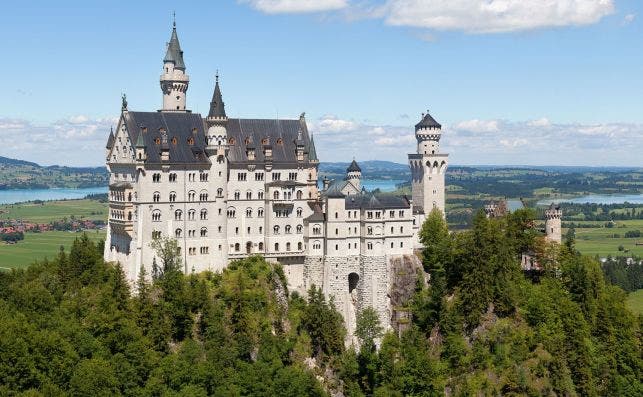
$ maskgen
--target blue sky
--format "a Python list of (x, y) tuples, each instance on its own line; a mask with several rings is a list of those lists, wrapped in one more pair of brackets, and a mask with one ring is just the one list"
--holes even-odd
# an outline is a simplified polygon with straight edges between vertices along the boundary
[(107, 1), (11, 2), (3, 6), (3, 70), (5, 95), (0, 96), (0, 155), (33, 160), (44, 164), (99, 165), (104, 162), (104, 142), (120, 108), (120, 92), (127, 92), (130, 109), (152, 111), (161, 107), (159, 81), (165, 44), (171, 33), (172, 11), (176, 11), (179, 36), (190, 78), (188, 108), (206, 113), (217, 68), (220, 72), (228, 116), (261, 118), (296, 117), (305, 110), (322, 161), (382, 159), (403, 162), (414, 145), (413, 126), (427, 107), (444, 128), (443, 145), (455, 164), (612, 165), (643, 166), (643, 2), (630, 0), (222, 0), (197, 2), (141, 1)]

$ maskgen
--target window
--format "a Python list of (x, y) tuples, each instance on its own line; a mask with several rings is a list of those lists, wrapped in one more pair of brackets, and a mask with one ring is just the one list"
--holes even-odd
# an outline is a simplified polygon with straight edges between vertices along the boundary
[(301, 208), (297, 208), (296, 212), (297, 216), (298, 217), (302, 217), (303, 211), (303, 209)]
[(234, 194), (234, 199), (236, 200), (240, 200), (240, 192), (238, 191), (237, 190)]
[(175, 236), (176, 238), (180, 238), (182, 234), (182, 229), (178, 228), (175, 231)]
[(279, 251), (279, 243), (275, 243), (274, 246), (274, 251), (277, 252)]
[(239, 227), (235, 227), (235, 234), (238, 235), (239, 233)]
[(313, 244), (313, 249), (321, 249), (321, 243), (319, 241), (315, 241)]
[(238, 179), (238, 181), (246, 181), (247, 179), (247, 173), (243, 172), (239, 172), (237, 175)]
[(240, 245), (239, 243), (235, 243), (234, 248), (235, 252), (239, 252), (240, 250)]
[(176, 193), (174, 192), (170, 192), (169, 197), (169, 201), (171, 202), (175, 202), (176, 200)]
[(303, 249), (303, 245), (302, 242), (298, 242), (297, 246), (297, 250), (300, 251)]
[(321, 227), (319, 225), (315, 225), (313, 228), (313, 234), (316, 235), (320, 235), (321, 233)]
[(218, 226), (218, 232), (222, 232), (222, 226)]
[(169, 176), (169, 182), (176, 182), (177, 178), (177, 174), (175, 173), (170, 173)]
[(160, 210), (154, 210), (152, 213), (152, 221), (157, 222), (161, 221), (161, 214)]
[(188, 220), (195, 220), (195, 211), (194, 209), (190, 209), (188, 212)]
[(207, 228), (203, 227), (204, 228), (201, 228), (200, 232), (200, 236), (203, 237), (207, 237)]
[(195, 230), (188, 230), (188, 237), (195, 237)]
[(335, 217), (337, 220), (338, 216), (338, 212), (335, 212)]
[(287, 234), (291, 234), (291, 227), (290, 225), (286, 225), (285, 228), (285, 233)]
[(297, 173), (295, 172), (290, 172), (289, 175), (288, 179), (291, 181), (296, 181), (297, 179)]
[(391, 227), (390, 229), (390, 233), (393, 234), (394, 232), (394, 227)]
[(206, 173), (201, 173), (200, 176), (200, 181), (203, 182), (207, 182), (208, 180), (208, 174)]
[(373, 218), (373, 214), (372, 211), (368, 211), (367, 213), (367, 217), (368, 219), (372, 219)]
[(251, 234), (251, 227), (247, 227), (247, 234)]
[(390, 248), (394, 248), (394, 244), (392, 241), (390, 244)]
[(218, 188), (217, 191), (217, 197), (223, 197), (223, 190), (222, 188)]
[(279, 233), (280, 227), (277, 225), (276, 224), (273, 228), (273, 234), (278, 235)]
[(252, 198), (252, 193), (251, 191), (247, 191), (246, 194), (246, 198), (247, 200), (251, 200)]
[(195, 201), (196, 193), (195, 191), (189, 191), (188, 194), (188, 201)]
[(277, 173), (273, 172), (272, 175), (272, 180), (275, 181), (279, 181), (280, 179), (280, 173), (276, 172)]
[(159, 231), (152, 231), (152, 239), (157, 239), (161, 237), (161, 232)]
[(275, 200), (279, 200), (280, 196), (280, 195), (279, 191), (275, 191), (273, 194), (273, 199)]
[(300, 234), (302, 233), (303, 229), (302, 225), (297, 225), (296, 230), (297, 233)]
[(335, 246), (335, 251), (338, 251), (339, 249), (339, 247), (337, 243)]
[(369, 226), (368, 228), (367, 226), (367, 235), (372, 235), (373, 233), (373, 228)]
[(296, 198), (299, 200), (301, 200), (303, 197), (303, 192), (300, 190), (298, 190), (296, 194)]
[(200, 212), (200, 219), (203, 220), (207, 220), (207, 213), (208, 215), (207, 209), (201, 209)]
[(403, 248), (403, 242), (400, 242), (400, 248)]
[(258, 194), (258, 199), (264, 199), (264, 193), (263, 191), (259, 191)]
[(257, 215), (259, 218), (263, 218), (264, 214), (264, 210), (263, 208), (259, 208), (257, 212)]
[(339, 234), (339, 230), (337, 227), (335, 230), (335, 234), (338, 235)]
[(154, 192), (153, 195), (153, 202), (159, 202), (160, 200), (160, 193), (158, 192)]
[(182, 211), (178, 209), (175, 212), (175, 220), (179, 220), (178, 221), (182, 220)]
[(264, 174), (262, 173), (257, 172), (256, 174), (255, 172), (255, 181), (263, 181), (264, 179)]
[(403, 233), (403, 227), (400, 227), (400, 233)]
[(159, 183), (161, 180), (161, 174), (159, 173), (156, 173), (152, 174), (152, 179), (154, 183)]
[(288, 242), (286, 244), (286, 251), (290, 251), (291, 249), (291, 244), (292, 243)]
[(201, 202), (206, 201), (208, 201), (208, 193), (206, 191), (202, 191), (200, 194), (199, 199)]
[(200, 253), (203, 254), (208, 254), (209, 248), (210, 247), (201, 247), (200, 249)]
[(395, 211), (390, 211), (389, 213), (389, 217), (392, 218), (396, 217), (395, 216)]
[(367, 248), (368, 250), (372, 250), (373, 249), (373, 245), (370, 241), (368, 244), (367, 242)]
[(405, 211), (401, 210), (399, 212), (399, 217), (404, 217), (404, 212)]
[(259, 242), (258, 247), (259, 251), (263, 251), (264, 247), (264, 246), (263, 242)]
[(376, 219), (379, 219), (380, 217), (380, 212), (378, 211), (376, 211), (375, 214)]

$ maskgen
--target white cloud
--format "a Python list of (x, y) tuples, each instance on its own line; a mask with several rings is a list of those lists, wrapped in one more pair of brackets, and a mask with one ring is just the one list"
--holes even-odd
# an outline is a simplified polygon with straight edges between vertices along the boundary
[(8, 157), (33, 161), (44, 165), (99, 166), (104, 164), (104, 149), (109, 133), (109, 128), (117, 123), (117, 118), (92, 119), (83, 115), (79, 115), (44, 125), (37, 125), (27, 120), (20, 119), (0, 118), (0, 155)]
[(595, 23), (614, 12), (614, 0), (429, 0), (387, 0), (379, 11), (388, 25), (403, 26), (441, 30), (454, 30), (475, 33), (491, 33), (521, 31), (552, 27), (587, 25)]
[(498, 120), (482, 120), (474, 119), (472, 120), (464, 121), (457, 123), (454, 127), (455, 129), (468, 131), (473, 132), (494, 132), (498, 131)]
[(340, 119), (333, 115), (325, 115), (314, 124), (316, 130), (322, 133), (337, 133), (355, 130), (359, 125), (353, 121)]
[(531, 120), (527, 122), (527, 125), (531, 127), (549, 127), (551, 126), (551, 122), (546, 118), (539, 118), (541, 119)]
[(254, 8), (262, 12), (269, 14), (296, 13), (311, 13), (337, 10), (345, 8), (348, 4), (346, 0), (241, 0), (241, 2), (248, 3)]
[(627, 25), (634, 21), (636, 17), (636, 14), (631, 13), (624, 16), (623, 23), (625, 25)]

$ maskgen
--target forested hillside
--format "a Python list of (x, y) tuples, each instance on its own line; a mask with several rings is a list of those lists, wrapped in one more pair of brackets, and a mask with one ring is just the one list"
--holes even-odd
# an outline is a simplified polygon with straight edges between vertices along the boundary
[[(181, 274), (171, 241), (159, 245), (162, 261), (155, 265), (154, 281), (138, 280), (138, 295), (132, 295), (119, 266), (102, 263), (102, 248), (84, 237), (75, 242), (69, 253), (62, 252), (52, 261), (35, 264), (25, 270), (0, 274), (0, 395), (60, 395), (97, 396), (120, 395), (169, 396), (287, 396), (364, 395), (387, 396), (480, 395), (641, 396), (640, 322), (624, 306), (625, 292), (605, 282), (598, 263), (575, 252), (573, 240), (560, 247), (546, 244), (532, 233), (533, 212), (520, 209), (504, 218), (488, 220), (480, 213), (475, 216), (472, 230), (450, 235), (440, 213), (432, 213), (422, 230), (424, 268), (432, 277), (427, 287), (420, 273), (414, 297), (407, 303), (414, 319), (403, 335), (384, 334), (371, 309), (365, 308), (358, 316), (357, 332), (361, 349), (345, 348), (341, 317), (317, 289), (312, 289), (305, 298), (287, 291), (282, 269), (257, 257), (232, 263), (222, 274)], [(519, 267), (519, 252), (533, 249), (545, 271), (525, 277)]]
[(56, 166), (58, 165), (44, 167), (32, 162), (18, 160), (0, 156), (0, 190), (9, 189), (75, 188), (98, 187), (102, 187), (107, 185), (108, 181), (108, 175), (105, 167), (74, 167)]

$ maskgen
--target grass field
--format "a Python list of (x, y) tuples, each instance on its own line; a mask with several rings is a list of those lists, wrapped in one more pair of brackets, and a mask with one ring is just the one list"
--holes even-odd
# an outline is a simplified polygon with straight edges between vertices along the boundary
[[(613, 228), (607, 228), (603, 227), (597, 228), (576, 228), (576, 247), (581, 253), (589, 255), (598, 255), (602, 257), (609, 255), (615, 256), (634, 255), (643, 256), (643, 245), (636, 246), (636, 242), (643, 242), (643, 238), (625, 238), (623, 237), (626, 232), (632, 230), (639, 230), (643, 231), (643, 220), (628, 220), (626, 221), (616, 221), (616, 226)], [(622, 245), (629, 252), (618, 251), (619, 245)], [(582, 222), (585, 223), (594, 223), (602, 225), (606, 222)], [(620, 239), (612, 237), (615, 234), (621, 235)], [(563, 233), (568, 231), (564, 229)]]
[(626, 303), (627, 307), (634, 313), (638, 315), (643, 315), (643, 288), (633, 292), (629, 294)]
[[(0, 243), (0, 270), (24, 267), (32, 263), (36, 260), (41, 260), (45, 258), (52, 258), (56, 256), (61, 245), (68, 251), (75, 238), (80, 237), (82, 233), (55, 231), (40, 233), (25, 233), (25, 239), (16, 244), (8, 244)], [(88, 236), (93, 239), (97, 240), (106, 238), (103, 230), (87, 231)]]
[(72, 215), (77, 219), (102, 220), (107, 220), (108, 207), (107, 203), (103, 203), (93, 200), (68, 200), (64, 201), (57, 201), (45, 202), (41, 204), (30, 204), (32, 203), (3, 205), (0, 206), (0, 220), (17, 219), (38, 223), (48, 223), (55, 220), (60, 220), (64, 218), (70, 219)]

